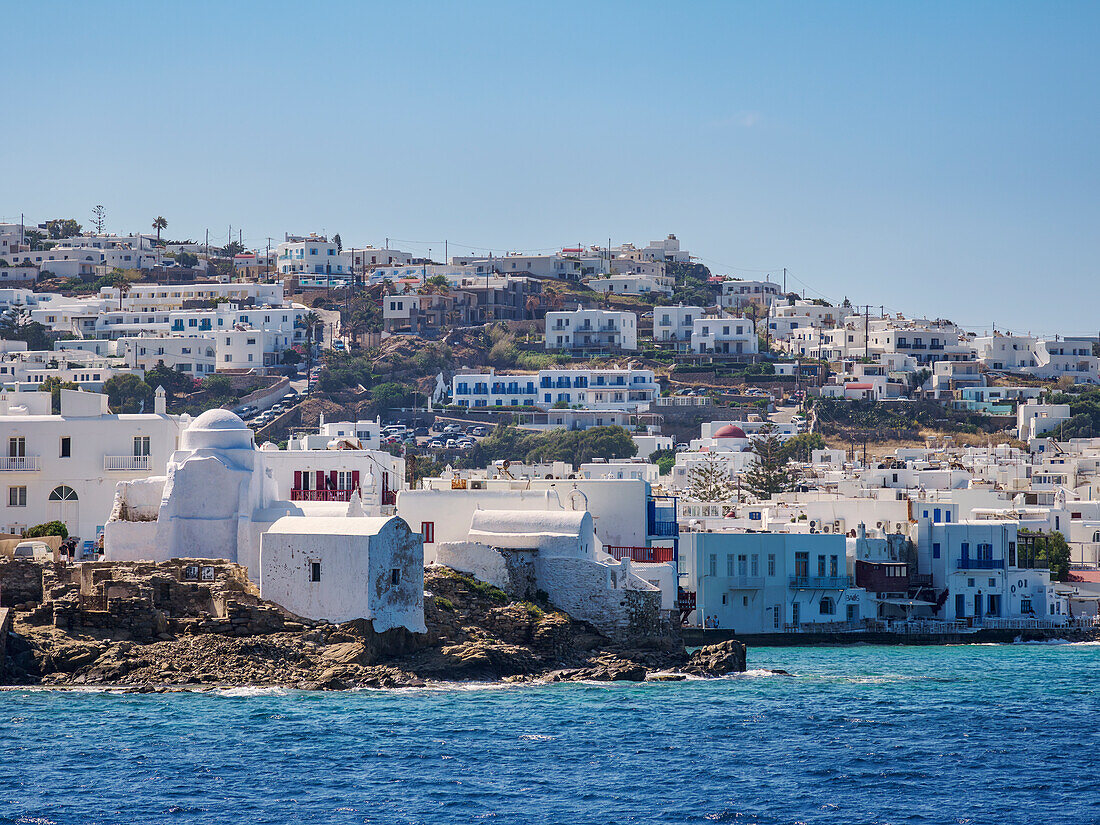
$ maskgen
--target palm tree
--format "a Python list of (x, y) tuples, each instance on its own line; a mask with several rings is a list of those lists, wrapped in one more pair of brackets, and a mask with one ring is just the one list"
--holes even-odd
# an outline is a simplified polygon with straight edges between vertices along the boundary
[(312, 368), (313, 354), (313, 341), (316, 329), (322, 325), (322, 320), (317, 312), (311, 310), (305, 314), (302, 318), (305, 330), (307, 353), (307, 370)]
[(152, 227), (157, 231), (157, 245), (160, 246), (161, 230), (167, 228), (168, 223), (164, 217), (158, 215), (152, 223)]

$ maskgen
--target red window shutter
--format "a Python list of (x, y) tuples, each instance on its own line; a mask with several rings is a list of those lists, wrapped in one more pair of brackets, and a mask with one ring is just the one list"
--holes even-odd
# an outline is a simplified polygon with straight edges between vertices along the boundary
[(318, 491), (323, 491), (325, 488), (325, 476), (324, 471), (316, 471), (316, 482)]
[(360, 484), (360, 472), (356, 470), (352, 472), (352, 489), (359, 490)]
[(301, 471), (294, 471), (293, 489), (297, 490), (301, 490), (301, 485), (302, 475)]
[(338, 479), (338, 472), (334, 470), (329, 472), (329, 479), (330, 489), (335, 490), (337, 489)]

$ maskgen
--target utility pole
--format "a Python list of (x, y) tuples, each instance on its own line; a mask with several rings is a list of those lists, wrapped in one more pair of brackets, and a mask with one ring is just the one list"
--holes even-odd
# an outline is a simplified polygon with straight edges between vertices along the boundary
[(786, 283), (787, 277), (787, 269), (785, 266), (783, 269), (783, 289), (784, 295), (786, 295), (787, 289)]
[(449, 245), (448, 247), (449, 242), (445, 238), (445, 248), (444, 263), (446, 266), (449, 262)]
[(209, 229), (206, 229), (205, 250), (207, 259), (209, 259)]
[(869, 305), (865, 305), (865, 359), (869, 360)]
[(268, 236), (267, 239), (267, 243), (265, 259), (265, 270), (267, 279), (270, 280), (271, 276), (270, 254), (272, 237)]

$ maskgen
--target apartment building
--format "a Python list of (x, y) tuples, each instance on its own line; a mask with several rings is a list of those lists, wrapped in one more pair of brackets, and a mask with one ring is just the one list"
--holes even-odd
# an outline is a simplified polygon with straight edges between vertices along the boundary
[(723, 316), (695, 318), (693, 322), (691, 337), (691, 350), (697, 354), (755, 354), (759, 352), (759, 344), (754, 323), (750, 319), (721, 315)]
[(721, 283), (721, 292), (719, 298), (719, 306), (726, 309), (740, 310), (750, 305), (762, 307), (769, 307), (781, 298), (781, 292), (780, 285), (767, 281), (756, 281), (726, 280)]
[(545, 350), (550, 351), (632, 351), (637, 349), (637, 320), (634, 312), (594, 309), (582, 309), (578, 306), (574, 311), (547, 311), (545, 319)]
[(312, 275), (351, 275), (352, 257), (343, 253), (335, 243), (328, 240), (326, 236), (311, 235), (305, 237), (287, 235), (285, 241), (276, 247), (275, 254), (279, 274), (285, 276)]
[(3, 526), (6, 531), (17, 534), (31, 526), (56, 519), (66, 524), (71, 535), (94, 541), (111, 514), (117, 482), (138, 479), (164, 472), (188, 418), (166, 415), (163, 392), (158, 394), (154, 409), (144, 414), (118, 415), (109, 413), (106, 395), (70, 390), (61, 390), (61, 414), (51, 414), (51, 394), (39, 392), (9, 392), (0, 394), (0, 443), (7, 452), (0, 459), (0, 483), (5, 488)]
[(608, 410), (635, 410), (659, 397), (660, 389), (653, 371), (646, 369), (572, 369), (563, 368), (541, 370), (536, 373), (498, 375), (495, 371), (456, 373), (452, 379), (452, 403), (472, 408), (492, 406), (530, 406), (546, 409), (559, 405)]
[(685, 306), (681, 304), (674, 307), (658, 307), (654, 308), (653, 333), (654, 342), (675, 343), (680, 348), (686, 349), (690, 347), (695, 321), (705, 316), (704, 308), (694, 306)]

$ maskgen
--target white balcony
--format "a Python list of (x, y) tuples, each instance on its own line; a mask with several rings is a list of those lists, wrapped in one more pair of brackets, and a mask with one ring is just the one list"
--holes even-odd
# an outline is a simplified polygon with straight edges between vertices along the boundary
[(150, 468), (150, 456), (114, 456), (106, 455), (104, 458), (104, 471), (127, 471), (131, 472), (148, 471)]
[(12, 456), (10, 457), (0, 457), (0, 471), (39, 471), (39, 456)]

